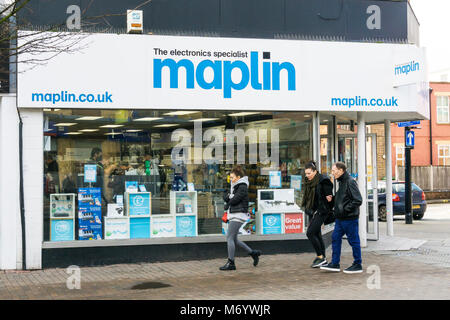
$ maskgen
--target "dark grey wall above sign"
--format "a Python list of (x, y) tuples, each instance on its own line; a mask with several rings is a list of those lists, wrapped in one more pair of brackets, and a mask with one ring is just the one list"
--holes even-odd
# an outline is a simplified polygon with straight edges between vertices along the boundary
[[(348, 41), (371, 41), (408, 42), (408, 4), (407, 0), (393, 1), (344, 0), (154, 0), (140, 8), (144, 13), (144, 29), (146, 33), (160, 34), (220, 36), (225, 37), (280, 38), (293, 38), (304, 39), (313, 38)], [(82, 30), (92, 32), (126, 32), (126, 9), (133, 9), (146, 1), (144, 0), (33, 0), (18, 15), (19, 24), (31, 28), (43, 28), (50, 25), (59, 25), (64, 28), (66, 19), (70, 16), (66, 12), (69, 5), (78, 5), (81, 9)], [(378, 28), (368, 29), (367, 22), (373, 14), (379, 14)], [(373, 5), (377, 6), (376, 13), (368, 13), (368, 8)]]

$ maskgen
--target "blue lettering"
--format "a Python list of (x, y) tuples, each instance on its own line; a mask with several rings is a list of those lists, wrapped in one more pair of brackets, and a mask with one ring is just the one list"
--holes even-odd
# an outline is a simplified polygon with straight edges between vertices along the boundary
[(258, 67), (259, 63), (258, 58), (258, 53), (256, 52), (251, 52), (251, 84), (253, 89), (257, 90), (261, 90), (262, 86), (260, 82), (259, 84), (259, 72)]
[[(221, 81), (222, 77), (222, 62), (218, 61), (204, 60), (198, 64), (196, 71), (196, 78), (197, 82), (201, 88), (206, 89), (222, 89), (222, 85)], [(213, 81), (209, 83), (205, 81), (204, 76), (204, 70), (209, 67), (213, 69), (214, 73), (214, 77)]]
[(272, 78), (273, 90), (280, 90), (280, 71), (284, 69), (288, 72), (288, 90), (291, 91), (295, 90), (296, 85), (295, 80), (295, 70), (294, 66), (290, 63), (289, 62), (279, 63), (276, 62), (272, 63)]
[(194, 89), (194, 66), (192, 62), (186, 59), (181, 59), (178, 63), (171, 59), (166, 59), (162, 62), (161, 59), (154, 59), (154, 88), (161, 88), (162, 68), (164, 67), (168, 67), (170, 71), (170, 88), (178, 88), (178, 71), (180, 67), (184, 67), (186, 70), (186, 88), (190, 89)]
[[(258, 52), (253, 50), (250, 54), (250, 63), (248, 64), (240, 60), (231, 61), (209, 60), (200, 61), (195, 67), (193, 62), (187, 59), (182, 59), (177, 62), (173, 59), (169, 58), (165, 59), (153, 59), (153, 88), (162, 88), (162, 74), (165, 67), (169, 70), (170, 84), (170, 88), (179, 88), (179, 68), (184, 67), (186, 75), (186, 89), (193, 89), (196, 81), (200, 88), (207, 90), (214, 89), (222, 89), (224, 98), (232, 98), (232, 90), (244, 90), (250, 83), (253, 90), (280, 90), (280, 75), (284, 69), (283, 75), (287, 78), (287, 89), (290, 91), (296, 91), (296, 71), (294, 65), (289, 62), (274, 62), (266, 61), (262, 63), (262, 81), (260, 81), (260, 69)], [(241, 79), (237, 82), (233, 81), (232, 74), (236, 69), (240, 71)], [(205, 74), (207, 68), (211, 69), (213, 76), (212, 80), (205, 80)], [(100, 101), (112, 102), (109, 95)]]
[[(237, 90), (241, 90), (245, 88), (248, 84), (249, 80), (249, 70), (247, 66), (244, 62), (240, 61), (236, 61), (232, 62), (228, 61), (224, 61), (224, 77), (223, 81), (224, 93), (224, 98), (231, 98), (231, 89)], [(242, 76), (241, 80), (238, 84), (233, 82), (231, 76), (232, 72), (234, 68), (240, 69)]]

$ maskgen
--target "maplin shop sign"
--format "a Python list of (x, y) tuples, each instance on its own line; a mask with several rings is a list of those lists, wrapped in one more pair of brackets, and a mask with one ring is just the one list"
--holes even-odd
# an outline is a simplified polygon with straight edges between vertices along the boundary
[[(296, 71), (294, 65), (289, 62), (271, 62), (270, 52), (264, 52), (250, 51), (250, 64), (241, 60), (215, 60), (205, 59), (195, 64), (191, 59), (185, 58), (177, 60), (170, 58), (163, 59), (159, 58), (153, 58), (153, 88), (161, 88), (168, 85), (173, 89), (179, 88), (179, 69), (184, 67), (186, 76), (186, 89), (193, 89), (197, 86), (205, 90), (221, 90), (225, 99), (232, 98), (232, 90), (243, 90), (250, 85), (255, 90), (266, 90), (280, 91), (280, 79), (282, 71), (287, 80), (287, 91), (296, 91)], [(158, 56), (162, 55), (198, 57), (213, 57), (218, 59), (227, 57), (248, 58), (248, 52), (237, 51), (221, 52), (215, 52), (199, 50), (195, 51), (185, 50), (173, 50), (169, 51), (158, 48), (154, 48), (154, 54)], [(168, 69), (170, 77), (168, 81), (163, 82), (162, 76), (164, 68)], [(232, 76), (236, 69), (241, 75), (240, 81), (236, 81), (236, 77)], [(260, 68), (260, 57), (262, 57), (262, 83), (259, 74)], [(210, 75), (205, 77), (206, 74)]]

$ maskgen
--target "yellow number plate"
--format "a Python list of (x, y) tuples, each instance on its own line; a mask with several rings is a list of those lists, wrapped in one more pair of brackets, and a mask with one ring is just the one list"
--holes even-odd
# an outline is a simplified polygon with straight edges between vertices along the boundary
[(411, 209), (420, 209), (420, 205), (415, 205), (411, 207), (413, 208)]

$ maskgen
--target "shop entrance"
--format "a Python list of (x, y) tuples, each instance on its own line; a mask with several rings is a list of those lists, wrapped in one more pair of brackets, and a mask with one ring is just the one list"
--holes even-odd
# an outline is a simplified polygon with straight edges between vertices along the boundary
[[(366, 158), (367, 164), (366, 168), (367, 190), (366, 194), (367, 218), (367, 240), (379, 240), (378, 215), (378, 186), (377, 163), (377, 139), (376, 134), (371, 134), (366, 134)], [(338, 136), (338, 161), (344, 162), (350, 175), (356, 179), (358, 179), (357, 165), (357, 134), (342, 134)]]

